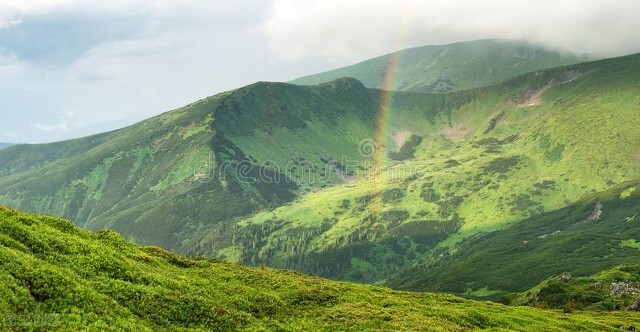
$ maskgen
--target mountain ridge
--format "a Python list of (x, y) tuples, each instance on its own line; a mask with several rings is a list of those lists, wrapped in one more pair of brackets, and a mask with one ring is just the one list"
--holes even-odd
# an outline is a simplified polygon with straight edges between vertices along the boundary
[[(434, 179), (406, 176), (407, 181), (398, 178), (400, 185), (389, 185), (389, 191), (401, 199), (389, 198), (388, 208), (381, 219), (371, 218), (365, 213), (358, 213), (361, 204), (369, 199), (371, 183), (350, 184), (310, 195), (291, 205), (262, 213), (242, 221), (245, 236), (256, 236), (266, 238), (255, 251), (244, 249), (252, 254), (242, 262), (259, 262), (262, 256), (273, 257), (270, 264), (282, 264), (282, 252), (295, 251), (281, 241), (317, 241), (307, 246), (310, 252), (296, 258), (293, 262), (308, 262), (307, 266), (297, 266), (304, 271), (330, 277), (377, 282), (386, 261), (411, 260), (416, 253), (404, 241), (415, 234), (417, 240), (429, 243), (429, 237), (421, 238), (415, 232), (423, 232), (433, 239), (450, 236), (452, 231), (470, 235), (506, 227), (515, 222), (509, 218), (523, 220), (549, 210), (555, 210), (594, 192), (609, 189), (613, 184), (638, 175), (637, 161), (632, 154), (640, 145), (634, 125), (640, 115), (637, 104), (632, 101), (614, 107), (593, 98), (594, 93), (614, 82), (619, 93), (631, 96), (638, 81), (637, 63), (639, 56), (635, 55), (581, 65), (557, 68), (541, 73), (531, 73), (496, 87), (458, 93), (460, 100), (474, 100), (476, 95), (491, 97), (492, 91), (506, 102), (504, 106), (492, 104), (483, 107), (499, 110), (477, 122), (474, 130), (480, 136), (468, 143), (472, 149), (466, 154), (455, 155), (455, 159), (432, 157)], [(583, 124), (575, 123), (576, 129), (564, 130), (566, 126), (574, 126), (570, 119), (576, 113), (595, 124), (599, 124), (597, 136), (579, 129)], [(323, 229), (323, 218), (338, 221), (336, 226), (357, 228), (351, 234), (335, 235)], [(604, 142), (624, 150), (587, 158), (587, 153)], [(618, 113), (617, 121), (606, 123), (607, 112), (592, 112), (588, 102), (594, 102)], [(408, 228), (395, 231), (399, 236), (376, 241), (368, 239), (384, 236), (386, 227), (395, 227), (398, 221)], [(599, 166), (620, 162), (627, 171), (620, 173), (616, 170), (603, 177), (606, 167), (596, 171)], [(531, 93), (542, 89), (549, 98), (533, 106), (528, 100)], [(324, 236), (299, 237), (293, 230), (304, 225), (309, 232), (324, 232)], [(223, 250), (226, 259), (237, 259), (237, 247), (231, 245)], [(472, 193), (481, 190), (475, 203), (466, 203), (469, 199), (462, 196), (468, 188)], [(394, 167), (402, 174), (403, 170), (421, 164), (410, 160)], [(497, 206), (503, 222), (488, 225), (487, 220), (495, 220), (497, 212), (482, 206)], [(445, 146), (435, 145), (436, 137), (422, 139), (445, 151), (453, 147), (450, 139)], [(438, 251), (453, 245), (462, 238), (454, 236), (433, 254), (437, 259)], [(213, 235), (199, 246), (206, 248), (221, 242)], [(502, 136), (480, 139), (488, 128)], [(439, 206), (437, 211), (424, 211), (419, 207), (435, 203)], [(494, 124), (496, 117), (501, 122), (511, 121), (512, 131), (505, 131), (505, 124)], [(630, 68), (635, 68), (629, 84), (620, 75), (626, 76)], [(561, 163), (566, 154), (574, 156), (574, 163)], [(422, 212), (438, 212), (429, 215), (434, 219), (423, 220)], [(515, 122), (521, 114), (538, 114), (536, 118), (527, 116)], [(581, 87), (581, 97), (576, 100), (575, 86)], [(477, 169), (483, 170), (472, 177), (465, 173)], [(461, 224), (459, 217), (474, 218), (473, 224), (468, 220)], [(455, 124), (445, 113), (443, 122)], [(375, 230), (375, 225), (383, 225), (382, 234)], [(615, 138), (622, 133), (628, 136), (629, 140)], [(474, 168), (462, 168), (461, 163), (472, 164)], [(467, 110), (477, 116), (475, 105)], [(278, 229), (291, 223), (292, 230)], [(313, 219), (317, 220), (315, 228), (308, 227)], [(584, 108), (572, 105), (579, 99)], [(378, 252), (378, 257), (372, 257), (366, 252)], [(490, 219), (479, 213), (491, 212)], [(309, 213), (309, 209), (317, 211), (319, 216)], [(559, 82), (549, 88), (549, 81)], [(200, 254), (211, 252), (195, 249)], [(589, 171), (593, 175), (580, 178)], [(466, 212), (456, 215), (455, 210)], [(500, 194), (500, 187), (507, 189)], [(499, 158), (490, 158), (495, 153)], [(458, 119), (467, 117), (459, 114)], [(333, 238), (325, 239), (330, 233)], [(416, 190), (420, 195), (410, 193)]]
[(562, 51), (521, 40), (495, 39), (484, 39), (441, 45), (433, 45), (409, 48), (363, 61), (353, 65), (295, 79), (291, 83), (310, 85), (322, 83), (345, 76), (354, 77), (362, 81), (366, 87), (406, 91), (429, 92), (445, 92), (497, 84), (508, 79), (525, 73), (562, 65), (569, 65), (589, 61), (589, 57), (576, 55), (566, 51)]

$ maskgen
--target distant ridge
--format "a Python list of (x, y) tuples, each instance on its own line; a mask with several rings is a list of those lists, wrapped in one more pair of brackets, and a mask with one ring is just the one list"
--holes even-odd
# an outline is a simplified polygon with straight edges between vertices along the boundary
[(488, 39), (453, 43), (455, 44), (425, 46), (406, 49), (364, 61), (353, 65), (295, 79), (290, 83), (306, 85), (312, 85), (327, 82), (342, 77), (353, 77), (363, 82), (366, 87), (403, 91), (432, 92), (443, 92), (468, 89), (495, 84), (518, 75), (547, 68), (578, 63), (588, 61), (588, 57), (561, 51), (519, 40)]

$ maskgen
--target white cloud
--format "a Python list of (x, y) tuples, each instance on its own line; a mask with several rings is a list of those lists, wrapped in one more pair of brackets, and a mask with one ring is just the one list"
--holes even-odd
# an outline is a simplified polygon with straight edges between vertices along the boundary
[(0, 137), (4, 137), (2, 138), (6, 139), (10, 141), (13, 141), (13, 138), (17, 137), (15, 136), (17, 135), (13, 132), (7, 131), (6, 132), (2, 132), (0, 133)]
[(63, 122), (59, 123), (51, 124), (47, 124), (35, 123), (30, 126), (41, 131), (47, 132), (62, 131), (66, 131), (68, 128), (68, 123), (66, 122)]
[(39, 130), (43, 132), (51, 133), (56, 132), (67, 132), (73, 125), (72, 119), (77, 115), (74, 111), (64, 110), (62, 115), (59, 117), (57, 122), (48, 123), (44, 123), (38, 122), (30, 124), (30, 127)]
[[(183, 0), (179, 1), (171, 0), (156, 0), (152, 1), (144, 0), (114, 0), (106, 1), (84, 0), (0, 0), (0, 12), (8, 16), (12, 15), (37, 14), (59, 11), (63, 11), (81, 13), (94, 13), (128, 15), (147, 15), (170, 16), (187, 12), (203, 15), (207, 13), (197, 9), (223, 9), (234, 7), (238, 7), (231, 2), (223, 1), (193, 0)], [(225, 12), (222, 10), (217, 10), (208, 14), (219, 14)], [(236, 1), (242, 3), (247, 1)]]
[[(113, 123), (126, 118), (142, 118), (182, 106), (200, 98), (265, 79), (290, 79), (296, 76), (272, 68), (282, 63), (275, 63), (266, 48), (264, 37), (257, 28), (265, 14), (266, 4), (259, 0), (241, 0), (233, 2), (214, 2), (190, 0), (192, 6), (180, 7), (169, 1), (140, 17), (144, 22), (144, 27), (134, 34), (108, 40), (97, 40), (72, 61), (45, 67), (28, 59), (22, 60), (26, 67), (24, 72), (10, 80), (0, 80), (0, 113), (3, 117), (0, 127), (0, 131), (18, 127), (22, 129), (16, 140), (32, 142), (57, 140), (74, 136), (79, 129), (101, 123)], [(58, 23), (61, 17), (81, 22), (90, 21), (82, 18), (81, 8), (74, 5), (72, 14), (54, 12), (36, 18), (51, 21), (54, 17)], [(77, 113), (72, 120), (57, 118), (62, 109), (73, 109)], [(47, 37), (45, 29), (30, 31), (28, 41)], [(131, 15), (126, 6), (109, 8), (117, 17)], [(2, 93), (8, 89), (21, 93), (11, 93), (9, 98), (2, 98)], [(112, 20), (102, 20), (96, 24), (106, 24), (107, 29)], [(7, 118), (2, 112), (17, 113)], [(45, 58), (51, 52), (43, 52)], [(114, 13), (118, 10), (126, 14)], [(18, 110), (23, 116), (17, 116)]]
[[(7, 28), (9, 28), (22, 24), (23, 22), (22, 18), (18, 17), (19, 18), (13, 18), (10, 16), (6, 14), (0, 14), (0, 29)], [(3, 15), (7, 15), (4, 18)]]
[(27, 70), (27, 66), (21, 61), (16, 57), (12, 55), (4, 55), (0, 53), (0, 79), (4, 78), (8, 78), (15, 77), (23, 73)]
[(3, 0), (0, 4), (0, 9), (5, 10), (10, 10), (23, 12), (35, 10), (44, 10), (62, 7), (67, 6), (80, 1), (66, 0)]
[[(5, 41), (0, 60), (0, 132), (15, 132), (12, 140), (29, 142), (68, 138), (81, 127), (132, 117), (138, 119), (181, 106), (200, 98), (260, 80), (287, 80), (345, 65), (410, 46), (447, 43), (478, 38), (525, 38), (578, 51), (598, 51), (613, 55), (640, 50), (640, 40), (635, 35), (640, 29), (640, 22), (634, 15), (640, 11), (640, 1), (632, 0), (553, 0), (454, 0), (440, 1), (418, 0), (241, 0), (231, 1), (189, 0), (119, 0), (103, 1), (79, 0), (0, 0), (0, 35), (11, 40), (13, 29), (22, 31), (21, 43), (14, 42), (14, 51)], [(59, 35), (68, 38), (50, 39), (51, 29), (61, 27)], [(112, 33), (127, 24), (133, 25), (122, 33)], [(55, 55), (70, 54), (57, 62)], [(57, 42), (31, 44), (36, 40)], [(63, 114), (65, 109), (72, 109), (74, 113)]]
[(24, 21), (22, 16), (29, 13), (45, 11), (62, 8), (70, 5), (75, 2), (71, 0), (2, 0), (0, 3), (0, 29), (5, 28), (9, 28), (13, 26), (21, 24)]
[(552, 1), (530, 0), (460, 0), (438, 1), (410, 0), (393, 1), (383, 0), (312, 0), (308, 1), (288, 0), (275, 0), (264, 28), (272, 51), (283, 58), (294, 60), (302, 58), (326, 57), (338, 64), (346, 64), (406, 47), (447, 43), (463, 40), (486, 38), (498, 38), (527, 39), (575, 51), (613, 55), (640, 51), (640, 40), (635, 36), (640, 29), (640, 21), (636, 18), (640, 10), (640, 0), (556, 0)]

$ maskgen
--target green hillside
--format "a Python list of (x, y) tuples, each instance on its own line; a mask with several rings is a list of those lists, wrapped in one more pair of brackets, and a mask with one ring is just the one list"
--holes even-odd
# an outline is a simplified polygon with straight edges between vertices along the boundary
[[(304, 272), (332, 278), (379, 283), (391, 282), (396, 274), (405, 275), (407, 270), (418, 273), (411, 288), (440, 289), (465, 293), (469, 287), (450, 287), (445, 283), (426, 282), (419, 277), (423, 272), (409, 269), (414, 265), (439, 264), (441, 258), (456, 250), (471, 254), (474, 250), (462, 251), (468, 243), (461, 240), (515, 225), (527, 226), (544, 212), (557, 210), (624, 181), (640, 178), (640, 130), (640, 100), (636, 92), (640, 82), (640, 56), (627, 57), (530, 74), (498, 86), (440, 96), (396, 92), (393, 107), (396, 122), (390, 125), (392, 132), (410, 132), (423, 138), (414, 150), (414, 157), (400, 162), (387, 158), (380, 179), (362, 176), (353, 181), (307, 194), (277, 209), (266, 209), (247, 218), (238, 219), (234, 228), (216, 227), (200, 232), (189, 252), (215, 255), (227, 260), (253, 264), (262, 262), (272, 266), (294, 268)], [(518, 285), (526, 288), (560, 271), (539, 264), (531, 280)], [(470, 273), (459, 277), (477, 281), (471, 291), (482, 289), (487, 281), (482, 275)], [(577, 252), (574, 262), (562, 269), (574, 269), (579, 262), (589, 262), (591, 251)], [(585, 266), (589, 273), (616, 265), (616, 259), (602, 261), (598, 266)], [(413, 112), (404, 113), (405, 105), (418, 105)], [(589, 214), (595, 204), (581, 205)], [(637, 253), (630, 251), (626, 258), (639, 259)], [(583, 211), (570, 216), (585, 219)], [(513, 291), (510, 287), (493, 287), (498, 290)], [(599, 232), (603, 229), (587, 228), (587, 232)], [(425, 116), (430, 122), (421, 123)], [(451, 108), (443, 108), (445, 101)]]
[[(445, 291), (471, 295), (496, 297), (512, 292), (524, 292), (552, 275), (556, 276), (566, 272), (576, 277), (586, 277), (622, 264), (640, 263), (640, 247), (636, 244), (640, 237), (640, 182), (635, 181), (622, 184), (605, 192), (590, 196), (575, 204), (525, 220), (506, 229), (473, 237), (460, 244), (457, 251), (447, 255), (436, 262), (404, 273), (389, 284), (397, 288)], [(556, 307), (560, 304), (549, 300), (547, 304)]]
[[(390, 89), (402, 91), (435, 92), (443, 92), (475, 88), (495, 84), (528, 72), (587, 61), (587, 57), (547, 48), (524, 41), (506, 40), (477, 40), (446, 45), (417, 47), (396, 52), (365, 61), (354, 65), (296, 79), (291, 83), (310, 85), (328, 82), (343, 77), (353, 77), (361, 81), (368, 87)], [(392, 86), (385, 86), (385, 81), (389, 75), (393, 76)]]
[(12, 143), (0, 143), (0, 149), (2, 149), (13, 145)]
[[(569, 272), (549, 278), (540, 284), (525, 292), (510, 296), (505, 300), (518, 305), (529, 305), (547, 308), (562, 308), (566, 311), (576, 309), (603, 310), (619, 310), (640, 311), (640, 264), (628, 264), (600, 272), (592, 276), (575, 278)], [(638, 247), (636, 241), (626, 241), (621, 245), (631, 248)]]
[(486, 330), (521, 331), (615, 331), (640, 325), (640, 316), (629, 314), (576, 313), (565, 315), (557, 311), (505, 306), (493, 303), (468, 301), (449, 295), (400, 292), (383, 288), (330, 281), (308, 277), (289, 271), (278, 271), (265, 268), (249, 268), (209, 259), (180, 257), (156, 247), (142, 247), (128, 243), (114, 231), (87, 232), (62, 219), (30, 215), (0, 207), (0, 314), (4, 318), (0, 323), (3, 330), (28, 331), (234, 331), (238, 330), (259, 331), (271, 330), (288, 331), (358, 331), (419, 330), (448, 331)]
[[(211, 256), (238, 263), (287, 268), (325, 277), (414, 288), (438, 288), (477, 295), (491, 283), (490, 275), (467, 276), (478, 280), (472, 285), (424, 284), (425, 273), (418, 267), (438, 264), (455, 252), (463, 253), (482, 234), (519, 228), (576, 204), (582, 208), (569, 218), (582, 218), (594, 205), (581, 205), (589, 196), (640, 177), (640, 55), (630, 56), (532, 72), (497, 85), (443, 94), (386, 91), (366, 88), (356, 79), (346, 78), (315, 86), (262, 82), (205, 99), (118, 131), (53, 144), (13, 146), (0, 151), (0, 203), (27, 211), (58, 215), (90, 230), (114, 229), (138, 244), (154, 244), (183, 254)], [(542, 266), (520, 285), (494, 285), (489, 289), (504, 292), (521, 291), (575, 265), (564, 265), (561, 271)], [(632, 256), (615, 252), (592, 268), (582, 270), (587, 274), (612, 267)], [(576, 251), (574, 262), (589, 261), (592, 250)], [(406, 282), (397, 283), (397, 274), (414, 273)], [(602, 228), (587, 228), (585, 232), (602, 232)]]
[[(0, 154), (0, 202), (32, 212), (48, 213), (69, 218), (82, 227), (95, 230), (107, 227), (117, 230), (138, 243), (159, 245), (179, 251), (193, 232), (207, 226), (229, 221), (235, 217), (249, 214), (259, 209), (279, 206), (308, 191), (325, 187), (339, 179), (330, 162), (344, 156), (356, 161), (362, 159), (356, 147), (361, 138), (370, 137), (380, 92), (366, 89), (356, 80), (342, 80), (313, 88), (279, 83), (260, 83), (205, 99), (179, 109), (120, 130), (79, 139), (43, 145), (22, 145), (3, 149)], [(322, 178), (312, 183), (303, 179), (288, 179), (293, 175), (269, 166), (266, 161), (283, 165), (298, 163), (318, 174), (315, 178)], [(329, 132), (343, 132), (343, 136), (326, 135)], [(239, 178), (239, 170), (248, 172)]]

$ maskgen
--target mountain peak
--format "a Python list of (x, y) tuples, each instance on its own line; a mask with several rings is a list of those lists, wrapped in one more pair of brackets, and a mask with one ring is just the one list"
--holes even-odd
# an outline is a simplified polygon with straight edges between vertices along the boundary
[(365, 88), (364, 84), (359, 80), (353, 77), (341, 77), (334, 80), (320, 84), (320, 86), (330, 86), (338, 88), (342, 88), (349, 89), (356, 88), (358, 89)]

